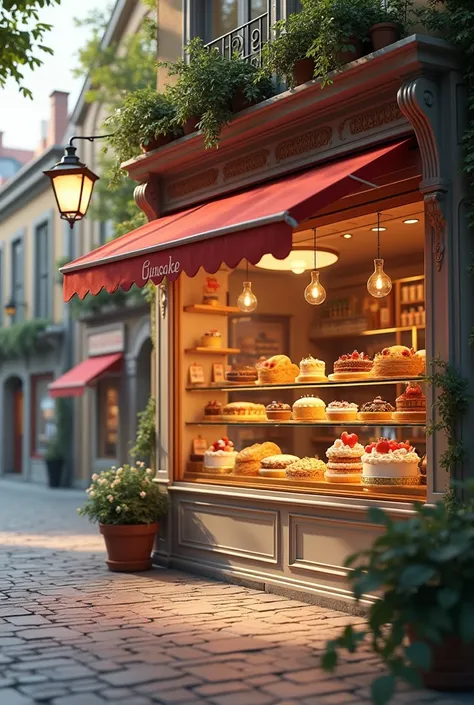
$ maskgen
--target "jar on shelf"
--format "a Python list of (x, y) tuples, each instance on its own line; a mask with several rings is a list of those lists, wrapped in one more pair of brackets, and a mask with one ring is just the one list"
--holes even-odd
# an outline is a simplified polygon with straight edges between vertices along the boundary
[(411, 326), (415, 325), (415, 309), (413, 306), (409, 311), (407, 315), (407, 326)]
[(405, 303), (409, 301), (409, 287), (407, 286), (403, 286), (401, 289), (401, 301)]
[(405, 311), (402, 311), (400, 318), (400, 324), (402, 327), (406, 327), (409, 325), (408, 322), (408, 312), (404, 310)]
[(417, 293), (417, 289), (416, 285), (410, 285), (409, 288), (409, 301), (412, 302), (416, 301)]
[(416, 293), (417, 291), (416, 297), (418, 301), (423, 301), (424, 299), (424, 287), (422, 283), (419, 283), (416, 288)]

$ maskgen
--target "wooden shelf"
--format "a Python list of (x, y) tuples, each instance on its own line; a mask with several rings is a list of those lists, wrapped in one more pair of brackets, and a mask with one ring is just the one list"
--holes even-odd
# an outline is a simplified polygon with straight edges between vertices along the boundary
[(194, 348), (185, 349), (185, 353), (190, 354), (203, 354), (222, 355), (239, 354), (240, 350), (236, 348), (227, 348), (198, 347)]
[(208, 421), (203, 420), (194, 422), (186, 422), (186, 426), (236, 426), (245, 427), (249, 426), (276, 427), (364, 427), (380, 427), (407, 428), (420, 427), (424, 428), (427, 422), (418, 422), (402, 423), (391, 420), (386, 422), (348, 421), (339, 421), (337, 422), (325, 420), (317, 421), (277, 421), (273, 420), (251, 421)]
[(376, 378), (353, 381), (335, 382), (301, 383), (258, 385), (255, 383), (244, 384), (222, 383), (206, 385), (192, 386), (187, 386), (186, 391), (198, 392), (209, 391), (237, 392), (248, 391), (257, 392), (271, 390), (281, 390), (292, 389), (296, 390), (336, 388), (341, 387), (347, 388), (354, 387), (404, 384), (413, 381), (422, 383), (426, 381), (424, 376), (419, 376), (415, 377), (393, 378)]
[(185, 306), (183, 310), (187, 313), (200, 314), (213, 314), (225, 316), (230, 315), (239, 314), (243, 314), (238, 307), (218, 305), (198, 304), (193, 305)]
[(425, 299), (420, 299), (422, 300), (408, 301), (400, 301), (400, 306), (405, 306), (424, 305), (425, 303)]
[(364, 331), (361, 335), (364, 336), (368, 336), (388, 334), (392, 333), (405, 332), (416, 330), (416, 331), (425, 329), (425, 326), (397, 326), (399, 327), (394, 327), (382, 329)]

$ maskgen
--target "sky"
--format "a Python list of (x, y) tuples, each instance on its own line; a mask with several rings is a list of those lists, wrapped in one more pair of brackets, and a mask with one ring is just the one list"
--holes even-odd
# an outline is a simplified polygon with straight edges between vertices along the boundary
[(25, 85), (33, 92), (33, 100), (21, 97), (15, 84), (11, 82), (4, 90), (0, 90), (0, 132), (4, 132), (3, 143), (10, 148), (36, 149), (41, 137), (41, 121), (49, 118), (49, 96), (54, 90), (69, 91), (69, 113), (73, 110), (83, 84), (85, 77), (73, 78), (72, 70), (77, 64), (77, 51), (86, 42), (89, 32), (88, 28), (78, 28), (74, 26), (74, 18), (84, 18), (92, 9), (105, 9), (111, 6), (111, 0), (61, 0), (61, 5), (44, 9), (40, 15), (40, 20), (54, 26), (46, 36), (43, 42), (54, 50), (54, 56), (44, 55), (44, 65), (33, 72), (25, 72)]

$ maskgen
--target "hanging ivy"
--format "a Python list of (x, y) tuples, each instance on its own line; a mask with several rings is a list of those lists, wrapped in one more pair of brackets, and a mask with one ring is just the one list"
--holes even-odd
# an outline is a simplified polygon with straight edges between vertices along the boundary
[(154, 466), (156, 441), (156, 422), (155, 418), (156, 410), (156, 402), (154, 397), (150, 395), (146, 408), (138, 414), (138, 427), (136, 440), (135, 444), (130, 451), (130, 456), (136, 460), (140, 460), (145, 462), (149, 461), (150, 465)]
[(29, 320), (19, 323), (15, 323), (5, 328), (0, 328), (0, 359), (4, 360), (16, 358), (24, 358), (29, 356), (36, 352), (40, 343), (41, 335), (49, 324), (49, 321), (39, 320)]

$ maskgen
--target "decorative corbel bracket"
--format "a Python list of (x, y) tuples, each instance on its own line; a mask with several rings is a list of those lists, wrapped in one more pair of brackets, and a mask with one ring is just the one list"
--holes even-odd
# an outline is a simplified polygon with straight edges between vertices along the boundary
[(434, 193), (425, 194), (424, 198), (425, 210), (425, 218), (431, 229), (432, 250), (436, 265), (437, 272), (441, 271), (445, 248), (446, 225), (446, 221), (443, 214), (441, 205), (445, 196), (440, 192), (432, 192)]
[(158, 285), (158, 295), (159, 305), (161, 317), (164, 320), (166, 317), (168, 301), (168, 296), (167, 287), (166, 283), (162, 283)]
[(147, 181), (137, 186), (134, 190), (134, 198), (137, 205), (145, 214), (148, 220), (151, 221), (160, 217), (160, 203), (158, 178), (155, 176), (150, 176)]

